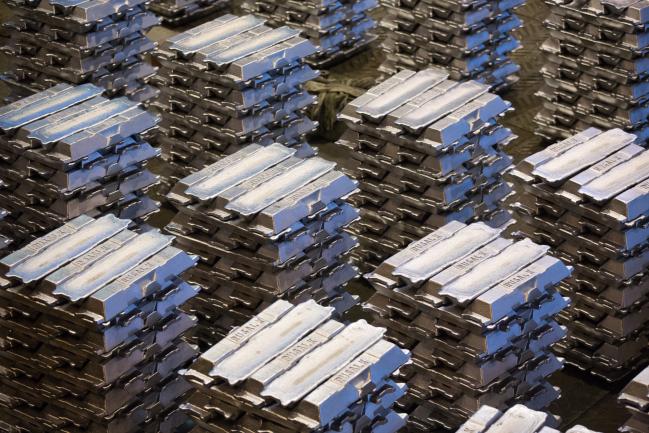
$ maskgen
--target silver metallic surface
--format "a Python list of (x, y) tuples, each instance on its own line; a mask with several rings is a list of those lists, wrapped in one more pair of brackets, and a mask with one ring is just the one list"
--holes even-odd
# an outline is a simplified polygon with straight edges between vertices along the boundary
[[(275, 425), (274, 429), (287, 429), (295, 431), (339, 431), (341, 424), (349, 424), (350, 429), (366, 428), (373, 432), (396, 432), (405, 424), (405, 415), (397, 413), (391, 406), (406, 391), (402, 384), (397, 384), (391, 378), (409, 359), (409, 353), (382, 339), (385, 330), (368, 325), (364, 320), (347, 325), (328, 319), (334, 309), (320, 306), (311, 301), (295, 306), (282, 301), (276, 301), (245, 325), (234, 329), (220, 342), (207, 351), (184, 375), (197, 389), (184, 407), (192, 416), (202, 431), (226, 430), (232, 425), (242, 423), (248, 417), (255, 417)], [(210, 417), (216, 407), (238, 407), (229, 419)], [(264, 401), (277, 402), (271, 406), (262, 407)], [(268, 341), (276, 341), (278, 345), (269, 345)]]

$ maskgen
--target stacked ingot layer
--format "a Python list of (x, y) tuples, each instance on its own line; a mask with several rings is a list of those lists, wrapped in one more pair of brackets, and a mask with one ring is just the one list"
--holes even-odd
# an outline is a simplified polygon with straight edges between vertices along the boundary
[(551, 245), (555, 254), (575, 268), (573, 277), (561, 285), (560, 291), (573, 300), (572, 307), (562, 314), (560, 321), (569, 327), (569, 337), (556, 348), (568, 362), (609, 380), (616, 380), (626, 375), (647, 355), (649, 347), (649, 284), (645, 273), (649, 262), (649, 228), (649, 151), (634, 143), (636, 137), (619, 129), (603, 132), (593, 127), (553, 145), (521, 162), (510, 174), (520, 191), (513, 206), (522, 232), (534, 240)]
[(196, 259), (171, 245), (173, 238), (152, 231), (140, 235), (127, 229), (131, 222), (108, 215), (96, 220), (86, 216), (76, 218), (0, 261), (0, 427), (8, 425), (9, 431), (27, 433), (61, 431), (69, 432), (170, 433), (184, 418), (177, 406), (191, 387), (177, 372), (196, 357), (196, 348), (182, 341), (183, 334), (194, 326), (195, 319), (178, 309), (199, 290), (182, 280), (180, 275), (195, 265)]
[(202, 348), (212, 346), (234, 327), (240, 325), (279, 298), (297, 303), (312, 299), (334, 307), (340, 315), (356, 303), (356, 298), (345, 291), (345, 284), (357, 276), (357, 269), (348, 263), (350, 251), (357, 246), (357, 240), (342, 230), (359, 217), (357, 212), (345, 199), (356, 190), (357, 183), (335, 169), (335, 164), (317, 157), (306, 159), (295, 157), (296, 150), (277, 144), (267, 146), (251, 145), (180, 181), (166, 197), (180, 211), (165, 230), (177, 236), (177, 245), (201, 257), (199, 265), (189, 278), (206, 289), (190, 304), (191, 311), (200, 319), (196, 337)]
[(646, 142), (649, 137), (649, 21), (649, 8), (645, 3), (634, 1), (588, 0), (558, 1), (546, 0), (552, 13), (545, 23), (551, 34), (541, 47), (548, 60), (542, 70), (545, 84), (538, 94), (544, 99), (543, 107), (535, 119), (538, 134), (550, 139), (564, 139), (589, 127), (596, 127), (604, 129), (620, 128), (637, 135), (640, 142)]
[(513, 31), (523, 24), (513, 11), (525, 1), (519, 0), (489, 1), (485, 0), (454, 1), (441, 0), (381, 0), (389, 12), (381, 24), (388, 32), (388, 37), (382, 46), (388, 59), (381, 67), (381, 71), (393, 74), (404, 69), (422, 70), (431, 66), (445, 67), (452, 79), (460, 81), (475, 80), (489, 85), (493, 91), (505, 90), (518, 81), (517, 74), (520, 68), (510, 58), (511, 53), (520, 47), (520, 43), (513, 35)]
[(299, 36), (299, 31), (286, 27), (272, 29), (264, 24), (265, 20), (250, 15), (241, 17), (226, 15), (171, 38), (153, 55), (163, 65), (156, 80), (161, 92), (160, 97), (153, 106), (162, 111), (162, 127), (165, 133), (158, 137), (166, 164), (165, 174), (171, 186), (180, 179), (252, 143), (265, 145), (277, 142), (299, 149), (301, 155), (308, 156), (314, 152), (305, 141), (305, 136), (318, 126), (306, 116), (305, 111), (316, 99), (303, 89), (306, 82), (317, 77), (318, 73), (304, 63), (304, 59), (315, 52), (314, 44)]
[(0, 108), (0, 207), (9, 213), (0, 222), (0, 233), (13, 238), (17, 247), (82, 214), (93, 216), (112, 213), (124, 218), (142, 220), (158, 209), (158, 204), (146, 195), (147, 190), (158, 182), (158, 178), (145, 169), (147, 162), (158, 156), (159, 151), (148, 144), (141, 136), (156, 126), (159, 119), (141, 108), (139, 104), (124, 97), (109, 99), (102, 96), (103, 89), (91, 84), (76, 86), (62, 84)]
[(148, 9), (160, 16), (164, 24), (172, 26), (180, 26), (210, 15), (230, 6), (231, 0), (153, 0), (149, 2)]
[(418, 72), (402, 71), (353, 101), (338, 116), (349, 127), (337, 144), (350, 151), (354, 166), (351, 173), (359, 180), (361, 192), (352, 198), (352, 203), (361, 209), (362, 221), (352, 227), (352, 232), (360, 238), (362, 247), (357, 259), (359, 265), (370, 269), (414, 241), (453, 220), (465, 221), (486, 220), (501, 226), (509, 217), (500, 204), (510, 193), (510, 187), (502, 179), (502, 172), (511, 165), (511, 159), (501, 148), (514, 138), (510, 130), (499, 125), (499, 118), (510, 109), (510, 104), (488, 91), (489, 86), (475, 82), (460, 83), (447, 79), (447, 73), (437, 69), (428, 69)]
[[(484, 406), (469, 419), (456, 433), (562, 433), (554, 427), (559, 423), (556, 418), (543, 412), (532, 410), (522, 405), (517, 405), (510, 408), (504, 413), (490, 406)], [(598, 433), (583, 426), (577, 425), (565, 431), (565, 433)]]
[(555, 287), (572, 272), (559, 260), (548, 255), (549, 248), (526, 240), (517, 242), (501, 237), (501, 231), (480, 222), (468, 225), (458, 222), (451, 222), (388, 259), (366, 277), (377, 291), (364, 307), (374, 315), (377, 325), (388, 327), (388, 339), (412, 351), (413, 364), (402, 371), (409, 388), (408, 398), (403, 401), (402, 408), (409, 413), (409, 424), (412, 430), (426, 432), (442, 427), (449, 429), (457, 428), (483, 405), (504, 409), (518, 402), (534, 409), (542, 409), (559, 397), (559, 390), (548, 383), (547, 377), (562, 367), (562, 360), (551, 353), (550, 346), (565, 337), (565, 329), (555, 321), (555, 316), (569, 304)]
[(146, 62), (145, 56), (155, 48), (155, 44), (145, 35), (146, 31), (158, 23), (158, 19), (145, 9), (145, 0), (36, 0), (7, 0), (16, 19), (8, 25), (11, 39), (0, 49), (10, 57), (11, 69), (4, 74), (3, 81), (14, 91), (16, 96), (25, 96), (61, 83), (81, 84), (92, 83), (104, 88), (110, 96), (127, 96), (134, 101), (145, 102), (155, 97), (157, 91), (147, 83), (157, 70)]
[(619, 397), (618, 401), (625, 406), (632, 416), (619, 431), (622, 433), (641, 433), (649, 431), (649, 368), (646, 368), (626, 386)]
[(394, 379), (395, 372), (409, 360), (409, 353), (383, 339), (384, 329), (370, 326), (363, 320), (347, 325), (332, 319), (333, 308), (321, 306), (311, 301), (294, 306), (285, 301), (276, 301), (245, 324), (233, 330), (227, 337), (204, 353), (184, 375), (197, 390), (182, 407), (192, 415), (197, 424), (192, 433), (322, 432), (346, 432), (395, 433), (404, 427), (406, 416), (393, 410), (394, 402), (404, 395), (406, 387)]
[(367, 47), (378, 38), (373, 32), (376, 24), (369, 14), (372, 10), (378, 6), (378, 0), (246, 0), (243, 5), (244, 9), (253, 14), (266, 17), (272, 26), (279, 26), (286, 25), (299, 30), (318, 47), (317, 52), (308, 58), (308, 63), (317, 68), (327, 68), (350, 58)]
[[(3, 251), (13, 243), (13, 242), (12, 238), (8, 235), (2, 234), (0, 234), (0, 255), (1, 255)], [(0, 209), (0, 221), (1, 221), (9, 215), (9, 212), (4, 209)]]

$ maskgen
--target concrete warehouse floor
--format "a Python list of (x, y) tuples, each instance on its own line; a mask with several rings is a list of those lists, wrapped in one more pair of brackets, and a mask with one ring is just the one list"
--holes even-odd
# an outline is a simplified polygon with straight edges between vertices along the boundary
[[(534, 96), (542, 81), (539, 72), (543, 63), (543, 59), (538, 47), (545, 37), (546, 33), (542, 23), (548, 12), (542, 0), (531, 0), (517, 12), (525, 24), (519, 35), (524, 47), (513, 56), (522, 67), (519, 84), (502, 96), (514, 104), (515, 110), (503, 120), (520, 137), (507, 149), (518, 161), (540, 149), (543, 144), (539, 138), (534, 136), (532, 120), (541, 102)], [(340, 125), (335, 124), (335, 113), (350, 99), (360, 94), (380, 76), (376, 69), (383, 59), (380, 51), (376, 47), (324, 73), (322, 82), (314, 83), (310, 91), (318, 93), (322, 106), (312, 114), (321, 122), (320, 132), (310, 140), (319, 148), (321, 156), (334, 160), (344, 166), (347, 159), (333, 143), (340, 132)], [(581, 424), (604, 433), (615, 433), (627, 418), (627, 414), (616, 402), (617, 395), (625, 384), (607, 384), (589, 375), (568, 367), (553, 377), (553, 383), (562, 389), (562, 398), (553, 404), (549, 411), (563, 418), (563, 427), (567, 428), (576, 424)], [(157, 27), (148, 34), (153, 40), (161, 41), (183, 30)], [(171, 210), (164, 210), (152, 220), (151, 224), (162, 228), (173, 214)], [(352, 290), (366, 298), (372, 289), (359, 281)], [(10, 18), (10, 12), (5, 4), (0, 4), (0, 19), (3, 23)], [(0, 59), (0, 72), (11, 66), (11, 59), (3, 55)], [(6, 96), (6, 89), (0, 87), (0, 97)]]

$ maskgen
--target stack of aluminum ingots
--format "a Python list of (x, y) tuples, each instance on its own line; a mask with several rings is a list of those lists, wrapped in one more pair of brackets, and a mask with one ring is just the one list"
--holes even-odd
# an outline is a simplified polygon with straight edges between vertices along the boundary
[(544, 100), (543, 108), (536, 117), (537, 133), (549, 139), (566, 138), (591, 126), (604, 129), (621, 128), (638, 136), (641, 143), (649, 140), (649, 64), (649, 6), (643, 2), (632, 0), (586, 0), (582, 1), (546, 0), (552, 12), (546, 23), (551, 35), (540, 47), (547, 57), (547, 62), (542, 70), (545, 83), (539, 94)]
[(437, 69), (427, 69), (419, 72), (402, 71), (350, 103), (339, 117), (349, 128), (337, 143), (350, 151), (355, 164), (351, 172), (360, 182), (361, 193), (353, 197), (352, 203), (361, 209), (362, 222), (353, 227), (353, 232), (361, 239), (362, 249), (357, 256), (358, 263), (369, 270), (409, 244), (452, 220), (462, 221), (487, 220), (497, 226), (509, 219), (508, 213), (501, 209), (501, 203), (510, 193), (510, 187), (502, 179), (502, 172), (511, 165), (511, 159), (501, 148), (514, 138), (510, 130), (500, 125), (498, 118), (511, 108), (509, 103), (488, 92), (489, 86), (475, 82), (458, 83), (447, 79), (447, 73)]
[(201, 355), (184, 375), (197, 390), (182, 407), (190, 413), (197, 424), (192, 433), (227, 432), (238, 431), (244, 433), (271, 432), (346, 432), (395, 433), (405, 425), (405, 415), (396, 412), (392, 406), (405, 392), (404, 384), (396, 382), (393, 377), (396, 371), (409, 361), (409, 353), (383, 339), (384, 329), (371, 326), (362, 320), (348, 325), (332, 320), (333, 310), (310, 301), (296, 306), (284, 301), (277, 301)]
[(505, 90), (513, 85), (518, 79), (519, 66), (511, 61), (510, 56), (512, 52), (520, 47), (519, 41), (513, 36), (512, 31), (522, 26), (521, 21), (514, 13), (514, 9), (524, 3), (524, 0), (506, 0), (501, 2), (481, 0), (455, 1), (440, 0), (381, 0), (389, 12), (381, 24), (389, 33), (382, 46), (388, 58), (379, 70), (392, 74), (404, 69), (420, 70), (433, 65), (446, 68), (452, 79), (460, 81), (475, 80), (489, 85), (495, 91)]
[(567, 306), (569, 301), (558, 292), (555, 286), (570, 275), (571, 270), (559, 260), (547, 254), (549, 247), (536, 244), (527, 239), (517, 242), (501, 237), (501, 231), (480, 222), (468, 225), (458, 222), (451, 222), (388, 259), (366, 277), (377, 291), (364, 307), (375, 316), (377, 325), (388, 327), (388, 339), (412, 351), (413, 365), (402, 372), (410, 390), (402, 408), (410, 414), (409, 422), (413, 431), (429, 432), (439, 427), (455, 429), (486, 403), (501, 410), (518, 402), (536, 410), (544, 408), (559, 397), (559, 390), (549, 384), (547, 377), (562, 367), (562, 360), (551, 353), (550, 346), (565, 336), (565, 330), (553, 318)]
[(195, 265), (196, 258), (172, 246), (172, 238), (153, 231), (138, 235), (127, 228), (132, 222), (109, 215), (96, 219), (80, 216), (0, 261), (0, 426), (8, 424), (10, 432), (69, 432), (170, 433), (186, 416), (177, 408), (192, 387), (177, 372), (188, 366), (197, 354), (196, 348), (182, 340), (183, 335), (194, 326), (196, 319), (180, 311), (179, 307), (196, 294), (199, 289), (181, 280), (181, 274)]
[(561, 316), (561, 320), (569, 329), (569, 337), (555, 348), (569, 363), (609, 380), (616, 380), (628, 374), (649, 352), (649, 277), (646, 270), (649, 265), (649, 228), (649, 152), (634, 143), (635, 136), (618, 129), (603, 132), (593, 127), (553, 145), (521, 162), (511, 173), (511, 179), (518, 185), (519, 193), (513, 206), (522, 233), (536, 241), (551, 244), (554, 254), (576, 268), (573, 277), (560, 286), (561, 292), (573, 299), (572, 307)]
[(144, 56), (155, 48), (155, 43), (146, 37), (145, 32), (159, 22), (156, 16), (145, 10), (145, 0), (6, 0), (16, 16), (16, 21), (10, 24), (11, 38), (1, 51), (10, 56), (11, 70), (5, 73), (2, 80), (20, 96), (25, 96), (51, 87), (60, 83), (82, 84), (93, 83), (106, 89), (110, 96), (127, 96), (135, 101), (144, 102), (156, 96), (156, 90), (147, 84), (157, 70), (145, 61)]
[(649, 431), (649, 368), (647, 368), (628, 384), (622, 392), (618, 400), (621, 404), (625, 406), (632, 416), (620, 430), (623, 433), (644, 433)]
[(147, 162), (160, 154), (144, 140), (141, 135), (157, 125), (158, 118), (144, 110), (138, 104), (123, 97), (111, 100), (101, 96), (103, 89), (90, 84), (75, 86), (60, 84), (0, 109), (0, 207), (9, 213), (0, 223), (0, 233), (13, 238), (17, 247), (37, 236), (41, 236), (64, 222), (83, 214), (94, 216), (112, 213), (124, 218), (142, 220), (158, 209), (158, 204), (146, 195), (147, 190), (158, 182), (158, 178), (145, 169)]
[(301, 155), (308, 156), (314, 152), (305, 141), (305, 135), (318, 126), (305, 115), (305, 111), (316, 99), (304, 90), (304, 84), (319, 75), (302, 61), (316, 51), (313, 44), (299, 36), (299, 31), (284, 27), (273, 30), (264, 24), (264, 20), (250, 15), (242, 17), (226, 15), (167, 40), (154, 55), (162, 65), (160, 74), (156, 79), (162, 93), (154, 106), (162, 111), (164, 133), (158, 137), (166, 164), (165, 175), (170, 181), (170, 185), (226, 155), (234, 153), (250, 143), (266, 145), (276, 142), (299, 149)]
[[(461, 427), (456, 433), (562, 433), (555, 428), (558, 423), (558, 419), (546, 413), (532, 410), (522, 405), (515, 405), (509, 409), (504, 413), (490, 406), (484, 406)], [(565, 431), (565, 433), (598, 433), (583, 426), (577, 425)]]
[(373, 32), (376, 23), (369, 14), (379, 4), (378, 0), (246, 0), (243, 6), (248, 12), (268, 18), (271, 25), (276, 26), (286, 25), (298, 29), (314, 43), (318, 46), (318, 52), (308, 59), (309, 64), (318, 68), (327, 68), (347, 59), (366, 48), (378, 38)]
[(296, 150), (276, 144), (265, 147), (251, 145), (180, 181), (168, 195), (168, 200), (180, 210), (166, 229), (176, 236), (179, 247), (201, 256), (201, 262), (189, 278), (203, 287), (204, 291), (190, 304), (191, 311), (200, 319), (195, 341), (203, 348), (209, 347), (226, 335), (234, 326), (238, 326), (279, 298), (296, 303), (314, 299), (320, 303), (333, 306), (340, 315), (356, 303), (356, 298), (345, 291), (345, 284), (357, 276), (357, 269), (348, 263), (348, 255), (357, 244), (356, 239), (342, 230), (358, 218), (358, 212), (344, 199), (358, 188), (354, 181), (335, 169), (335, 164), (317, 157), (306, 159), (295, 157)]
[(201, 18), (217, 12), (230, 6), (231, 0), (152, 0), (149, 4), (148, 8), (161, 17), (164, 24), (172, 26), (179, 26)]

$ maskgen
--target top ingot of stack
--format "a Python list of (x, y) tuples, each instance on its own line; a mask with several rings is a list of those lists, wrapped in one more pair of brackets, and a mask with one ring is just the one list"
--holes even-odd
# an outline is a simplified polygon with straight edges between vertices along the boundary
[[(558, 423), (558, 419), (546, 413), (532, 410), (522, 405), (516, 405), (504, 412), (504, 413), (490, 406), (484, 406), (455, 433), (561, 433), (561, 431), (556, 429)], [(580, 425), (577, 425), (565, 431), (565, 433), (599, 433)]]

